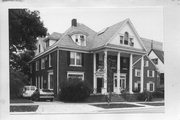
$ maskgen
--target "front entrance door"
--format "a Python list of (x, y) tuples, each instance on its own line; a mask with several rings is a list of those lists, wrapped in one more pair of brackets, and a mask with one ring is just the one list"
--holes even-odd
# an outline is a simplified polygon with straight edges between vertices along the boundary
[(118, 87), (117, 83), (118, 84), (117, 78), (117, 74), (115, 73), (114, 72), (113, 82), (114, 80), (113, 84), (114, 82), (113, 89), (114, 87), (114, 92), (118, 94), (119, 94), (118, 91), (119, 88), (120, 90), (121, 91), (126, 89), (126, 74), (125, 73), (121, 73), (120, 75), (120, 79), (119, 84), (120, 84), (118, 89)]
[(101, 93), (101, 89), (103, 86), (103, 78), (97, 78), (97, 93)]

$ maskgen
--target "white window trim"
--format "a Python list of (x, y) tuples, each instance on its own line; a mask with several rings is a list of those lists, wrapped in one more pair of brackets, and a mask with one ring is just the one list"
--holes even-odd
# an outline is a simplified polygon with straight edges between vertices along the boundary
[(149, 65), (149, 61), (147, 61), (149, 60), (145, 61), (145, 67), (148, 67)]
[(48, 89), (52, 90), (54, 89), (50, 89), (50, 75), (53, 75), (53, 72), (49, 72), (48, 75)]
[[(41, 61), (41, 69), (45, 69), (45, 58), (42, 58)], [(44, 61), (44, 65), (43, 67), (43, 63)]]
[[(119, 36), (119, 41), (120, 45), (127, 46), (135, 47), (133, 46), (135, 45), (131, 46), (130, 43), (130, 38), (132, 38), (133, 39), (132, 42), (134, 43), (134, 36), (131, 36), (129, 35), (128, 44), (127, 45), (125, 44), (124, 43), (125, 40), (124, 39), (125, 37), (123, 36), (125, 35), (120, 33)], [(120, 39), (121, 35), (123, 37), (122, 41), (122, 45), (120, 42)], [(129, 34), (129, 32), (127, 33)]]
[(52, 63), (51, 65), (52, 61), (51, 63), (52, 57), (51, 59), (52, 55), (50, 53), (49, 56), (49, 67), (52, 67)]
[(80, 72), (68, 71), (67, 74), (67, 81), (69, 78), (69, 74), (80, 75), (82, 75), (83, 77), (82, 76), (82, 81), (84, 81), (84, 76), (84, 72)]
[[(152, 78), (154, 78), (155, 72), (154, 70), (147, 70), (147, 77)], [(152, 71), (152, 76), (149, 76), (150, 71)]]
[[(154, 92), (155, 90), (155, 83), (151, 81), (147, 83), (147, 91), (151, 92)], [(151, 91), (150, 88), (150, 84), (153, 84), (153, 90)]]
[(39, 71), (39, 61), (36, 61), (35, 65), (36, 63), (36, 71)]
[[(141, 76), (141, 70), (139, 69), (135, 69), (135, 77), (139, 77)], [(137, 72), (140, 72), (139, 76), (138, 76)]]
[[(78, 67), (82, 67), (82, 62), (83, 62), (82, 59), (82, 53), (79, 52), (74, 52), (70, 51), (70, 60), (71, 62), (71, 53), (75, 54), (75, 59), (74, 64), (72, 64), (70, 63), (70, 66)], [(76, 60), (77, 56), (77, 53), (81, 54), (80, 55), (81, 63), (81, 65), (77, 65), (77, 58)]]
[(134, 81), (134, 88), (137, 89), (138, 88), (138, 84), (141, 84), (140, 81), (136, 81), (135, 83)]

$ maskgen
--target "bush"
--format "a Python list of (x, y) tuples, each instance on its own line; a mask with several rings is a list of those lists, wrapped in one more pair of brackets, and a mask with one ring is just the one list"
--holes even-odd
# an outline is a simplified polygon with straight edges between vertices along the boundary
[(90, 90), (89, 84), (83, 81), (75, 80), (68, 80), (70, 81), (62, 82), (61, 85), (61, 90), (59, 94), (59, 99), (63, 101), (72, 102), (76, 102), (83, 101), (88, 97), (90, 96), (91, 88)]
[(10, 73), (10, 98), (17, 98), (21, 96), (22, 88), (26, 83), (27, 81), (27, 76), (22, 73), (22, 72), (11, 70)]
[(152, 101), (153, 96), (151, 92), (145, 91), (142, 93), (138, 93), (137, 96), (137, 100), (142, 101)]
[(164, 88), (157, 88), (155, 92), (153, 93), (153, 97), (158, 98), (164, 98)]
[(135, 101), (136, 101), (137, 97), (136, 98), (136, 94), (130, 94), (128, 91), (124, 90), (122, 92), (121, 90), (121, 95), (125, 100), (130, 102)]

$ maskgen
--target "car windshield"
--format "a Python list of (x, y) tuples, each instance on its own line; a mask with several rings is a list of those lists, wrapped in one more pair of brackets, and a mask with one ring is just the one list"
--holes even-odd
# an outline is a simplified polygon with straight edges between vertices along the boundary
[(42, 89), (43, 92), (53, 92), (51, 90), (47, 89)]
[(35, 90), (36, 89), (35, 86), (25, 86), (24, 89), (27, 90)]
[(31, 90), (35, 90), (35, 86), (31, 86)]

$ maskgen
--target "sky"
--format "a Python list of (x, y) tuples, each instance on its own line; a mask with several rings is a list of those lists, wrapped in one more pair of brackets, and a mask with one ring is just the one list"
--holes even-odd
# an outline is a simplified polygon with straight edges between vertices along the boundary
[(112, 25), (124, 20), (124, 19), (129, 18), (133, 24), (136, 30), (140, 36), (145, 38), (152, 39), (158, 41), (163, 41), (163, 8), (161, 7), (131, 7), (113, 8), (109, 8), (105, 7), (105, 8), (100, 7), (102, 8), (78, 7), (66, 7), (62, 8), (54, 7), (46, 7), (42, 8), (42, 7), (38, 9), (36, 8), (29, 8), (32, 10), (37, 10), (40, 12), (40, 16), (42, 20), (44, 23), (45, 27), (47, 27), (49, 33), (56, 32), (62, 33), (66, 31), (71, 25), (71, 19), (76, 18), (79, 23), (82, 23), (86, 25), (92, 29), (97, 32), (104, 28)]

